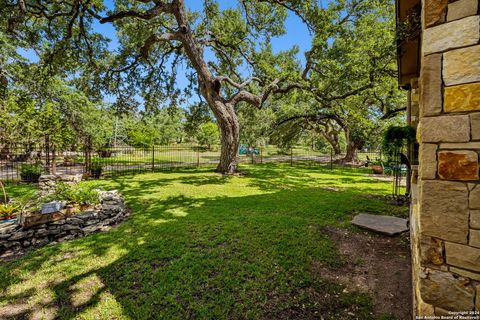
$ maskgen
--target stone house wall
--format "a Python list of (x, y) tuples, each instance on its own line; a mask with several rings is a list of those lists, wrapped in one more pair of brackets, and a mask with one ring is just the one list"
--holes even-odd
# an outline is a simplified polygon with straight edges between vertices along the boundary
[[(440, 316), (462, 311), (467, 312), (480, 311), (480, 190), (479, 169), (480, 133), (480, 0), (422, 0), (422, 47), (419, 86), (419, 97), (417, 139), (419, 143), (419, 166), (412, 176), (413, 187), (411, 215), (412, 258), (416, 316)], [(415, 104), (410, 113), (415, 114)], [(415, 125), (417, 118), (410, 122)]]

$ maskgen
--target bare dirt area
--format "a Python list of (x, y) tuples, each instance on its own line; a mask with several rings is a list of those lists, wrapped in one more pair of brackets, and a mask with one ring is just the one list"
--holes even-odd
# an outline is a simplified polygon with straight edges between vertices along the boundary
[(367, 292), (373, 299), (375, 316), (391, 315), (400, 320), (411, 319), (411, 277), (410, 250), (407, 233), (397, 237), (390, 237), (362, 231), (358, 232), (333, 228), (326, 228), (325, 231), (336, 245), (342, 260), (341, 266), (333, 268), (325, 266), (320, 263), (313, 263), (313, 273), (320, 278), (345, 285), (345, 290)]

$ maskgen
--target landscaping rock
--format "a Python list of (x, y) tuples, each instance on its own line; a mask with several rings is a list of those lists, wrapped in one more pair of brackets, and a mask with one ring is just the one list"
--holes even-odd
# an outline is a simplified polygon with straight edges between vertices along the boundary
[(61, 242), (70, 240), (74, 239), (74, 236), (72, 235), (65, 235), (67, 236), (58, 239), (58, 242)]
[(58, 228), (51, 228), (48, 230), (48, 234), (51, 235), (57, 235), (61, 233), (62, 231)]
[(76, 175), (41, 175), (39, 179), (39, 194), (43, 195), (50, 194), (54, 193), (56, 191), (56, 187), (59, 181), (66, 184), (76, 184), (82, 180), (82, 174)]
[(400, 218), (388, 216), (384, 216), (365, 214), (361, 214), (354, 217), (352, 224), (373, 231), (391, 236), (408, 231), (407, 220)]
[(83, 220), (76, 217), (69, 217), (71, 218), (67, 218), (66, 221), (68, 224), (79, 225), (83, 224)]
[(85, 225), (87, 226), (91, 225), (98, 224), (100, 220), (96, 219), (92, 219), (85, 221)]
[(119, 212), (123, 209), (119, 206), (117, 205), (113, 205), (107, 204), (106, 205), (102, 205), (104, 211), (105, 210), (107, 212)]
[(37, 247), (43, 246), (49, 243), (49, 239), (47, 238), (37, 238), (32, 241), (32, 246), (33, 244), (36, 248)]
[(97, 231), (101, 229), (103, 227), (100, 225), (93, 225), (91, 226), (90, 226), (83, 228), (83, 231), (88, 234), (88, 233), (92, 233)]
[(19, 226), (13, 222), (8, 222), (0, 224), (0, 234), (5, 234), (10, 233), (19, 228)]
[(35, 236), (38, 237), (43, 237), (48, 235), (49, 233), (50, 232), (46, 229), (39, 229), (35, 231)]
[(89, 210), (77, 215), (38, 225), (34, 225), (27, 227), (22, 227), (13, 223), (7, 223), (0, 225), (0, 258), (22, 253), (27, 249), (31, 247), (38, 247), (63, 241), (66, 241), (96, 232), (109, 230), (113, 224), (114, 225), (122, 221), (128, 217), (128, 211), (121, 196), (118, 192), (101, 192), (100, 200), (101, 204), (95, 207), (95, 210)]
[(0, 234), (0, 240), (4, 240), (9, 238), (11, 235), (11, 233), (6, 233), (4, 234)]
[(14, 241), (24, 239), (32, 236), (33, 232), (20, 231), (20, 232), (13, 233), (11, 237), (7, 240), (11, 241)]
[(80, 230), (82, 230), (80, 229), (82, 228), (77, 225), (65, 224), (67, 225), (64, 225), (62, 229), (65, 231)]

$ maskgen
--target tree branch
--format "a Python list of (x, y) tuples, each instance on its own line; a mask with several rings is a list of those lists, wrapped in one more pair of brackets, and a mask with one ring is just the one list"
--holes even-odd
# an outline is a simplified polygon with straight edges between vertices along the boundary
[(387, 111), (380, 119), (383, 120), (385, 120), (393, 117), (399, 113), (407, 110), (407, 107), (403, 107), (403, 108), (396, 109)]
[(275, 79), (272, 83), (267, 86), (262, 94), (256, 95), (250, 92), (243, 89), (236, 93), (228, 102), (233, 105), (235, 105), (240, 102), (246, 102), (260, 109), (263, 107), (263, 104), (269, 96), (271, 94), (278, 88), (279, 79)]
[(147, 59), (152, 46), (157, 43), (164, 42), (166, 42), (174, 40), (181, 41), (182, 39), (180, 34), (178, 33), (166, 33), (162, 34), (154, 34), (150, 36), (145, 40), (144, 44), (140, 49), (140, 54), (142, 58)]
[(274, 125), (278, 127), (288, 122), (296, 120), (303, 119), (307, 121), (312, 121), (316, 123), (318, 123), (322, 120), (324, 120), (329, 119), (334, 120), (342, 127), (344, 127), (344, 124), (342, 120), (337, 115), (333, 114), (328, 114), (321, 113), (317, 114), (308, 114), (298, 115), (292, 116), (282, 120)]
[(262, 80), (256, 77), (252, 77), (248, 79), (242, 83), (238, 83), (232, 80), (230, 77), (226, 76), (219, 76), (214, 79), (217, 81), (222, 82), (226, 82), (238, 89), (242, 90), (243, 89), (250, 83), (253, 81), (255, 81), (261, 84), (263, 83)]
[[(126, 17), (134, 17), (145, 20), (149, 20), (163, 13), (174, 14), (174, 7), (175, 7), (173, 3), (164, 3), (158, 2), (154, 7), (145, 11), (129, 10), (121, 11), (100, 19), (100, 23), (105, 24), (103, 23), (113, 22), (122, 19)], [(146, 3), (146, 1), (142, 1), (140, 2)]]

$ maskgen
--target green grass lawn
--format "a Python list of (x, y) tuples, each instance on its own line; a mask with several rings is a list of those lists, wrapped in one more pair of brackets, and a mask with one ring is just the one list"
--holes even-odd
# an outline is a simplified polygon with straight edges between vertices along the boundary
[(48, 246), (30, 253), (19, 260), (0, 264), (0, 314), (7, 318), (36, 317), (67, 319), (259, 319), (285, 318), (285, 314), (322, 315), (327, 319), (378, 319), (371, 315), (372, 300), (367, 294), (356, 292), (344, 292), (341, 285), (313, 277), (311, 270), (314, 261), (333, 266), (342, 263), (336, 248), (324, 231), (325, 226), (350, 227), (348, 222), (355, 212), (406, 215), (405, 208), (392, 206), (369, 195), (385, 195), (390, 193), (391, 184), (365, 177), (363, 170), (292, 167), (286, 165), (242, 166), (246, 175), (230, 177), (217, 175), (207, 168), (125, 176), (110, 180), (90, 182), (109, 189), (118, 189), (124, 194), (132, 212), (131, 219), (109, 232), (96, 234), (74, 241)]
[[(18, 200), (23, 200), (23, 199), (27, 200), (33, 195), (36, 190), (35, 186), (31, 184), (18, 182), (4, 182), (4, 187), (8, 197), (11, 198)], [(0, 189), (0, 196), (3, 197), (3, 193)]]

